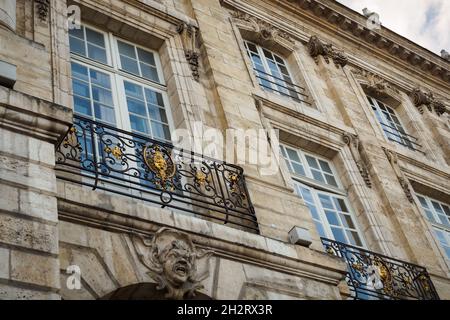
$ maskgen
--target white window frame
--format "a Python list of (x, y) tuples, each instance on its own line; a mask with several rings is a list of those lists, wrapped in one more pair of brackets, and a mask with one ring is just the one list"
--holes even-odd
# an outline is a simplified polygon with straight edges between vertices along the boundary
[[(395, 109), (389, 105), (369, 95), (366, 95), (366, 99), (368, 99), (371, 109), (375, 114), (376, 120), (382, 131), (385, 137), (388, 141), (393, 142), (411, 150), (416, 150), (419, 148), (412, 141), (413, 137), (409, 135)], [(392, 111), (394, 115), (398, 122), (397, 124), (390, 114), (391, 119), (387, 119), (386, 116), (378, 103), (381, 103), (388, 109)], [(382, 123), (380, 123), (379, 115), (382, 119)], [(390, 127), (384, 128), (383, 124)], [(394, 123), (393, 128), (390, 123), (390, 122)], [(399, 130), (403, 130), (404, 134)], [(376, 110), (373, 110), (374, 106)]]
[[(289, 98), (297, 102), (301, 102), (304, 95), (298, 93), (297, 83), (295, 83), (289, 65), (284, 58), (274, 52), (255, 43), (251, 41), (244, 40), (244, 46), (247, 56), (250, 50), (247, 44), (249, 43), (255, 46), (258, 52), (257, 52), (262, 62), (266, 75), (272, 82), (268, 81), (270, 85), (270, 88), (267, 88), (261, 84), (262, 79), (256, 77), (259, 85), (264, 91), (272, 93), (280, 96)], [(289, 85), (284, 78), (283, 80), (283, 84), (286, 88), (282, 88), (289, 92), (288, 93), (280, 93), (276, 83), (277, 79), (272, 75), (272, 72), (268, 64), (267, 59), (263, 51), (263, 49), (271, 53), (275, 57), (279, 58), (283, 63), (288, 73), (289, 78), (294, 89), (288, 89)], [(252, 67), (254, 73), (256, 73), (254, 63), (251, 57), (249, 57)], [(291, 91), (295, 92), (297, 98), (294, 97), (289, 93)], [(276, 62), (278, 71), (282, 76), (282, 73), (278, 66), (278, 62)]]
[[(305, 170), (306, 176), (294, 173), (290, 168), (290, 164), (287, 163), (291, 176), (296, 187), (296, 193), (298, 194), (297, 188), (300, 186), (308, 188), (314, 200), (314, 204), (317, 209), (319, 216), (327, 238), (331, 239), (335, 239), (331, 229), (331, 225), (326, 217), (325, 210), (319, 198), (319, 194), (323, 194), (332, 197), (339, 198), (343, 200), (348, 210), (348, 213), (351, 217), (353, 223), (362, 245), (360, 246), (352, 244), (349, 240), (347, 244), (362, 248), (367, 248), (364, 236), (358, 222), (357, 218), (349, 200), (347, 192), (345, 191), (332, 162), (330, 160), (318, 155), (310, 153), (296, 147), (284, 143), (279, 145), (282, 148), (289, 148), (296, 151), (302, 162)], [(333, 176), (337, 184), (337, 187), (313, 179), (312, 173), (306, 160), (306, 155), (327, 162), (333, 174)], [(342, 230), (352, 230), (354, 229), (340, 228)], [(339, 221), (342, 223), (340, 215), (338, 217)], [(347, 234), (344, 232), (345, 237), (348, 240)], [(311, 213), (311, 217), (313, 221), (315, 220)], [(282, 154), (283, 159), (287, 160)], [(299, 196), (303, 199), (302, 195), (297, 195)]]
[[(425, 210), (420, 200), (418, 199), (421, 210), (426, 220), (430, 223), (433, 233), (433, 235), (441, 250), (443, 256), (446, 260), (448, 265), (450, 266), (450, 256), (447, 255), (443, 247), (441, 242), (435, 233), (435, 229), (439, 229), (439, 230), (443, 231), (447, 241), (448, 247), (450, 247), (450, 226), (444, 224), (439, 221), (441, 221), (439, 216), (431, 202), (435, 202), (439, 204), (443, 208), (444, 205), (450, 209), (450, 204), (447, 204), (441, 201), (437, 200), (425, 195), (417, 193), (415, 196), (423, 198), (426, 202), (428, 207), (428, 211), (432, 213), (434, 220), (432, 222), (426, 213)], [(450, 224), (450, 216), (447, 216), (444, 209), (444, 213), (447, 217), (447, 220)]]
[[(171, 131), (175, 128), (173, 119), (172, 110), (169, 101), (165, 80), (163, 74), (161, 61), (158, 52), (115, 36), (110, 32), (104, 31), (83, 22), (82, 26), (93, 30), (100, 33), (104, 36), (105, 45), (108, 64), (103, 63), (85, 56), (76, 53), (70, 52), (71, 56), (71, 61), (99, 71), (106, 73), (110, 76), (116, 122), (115, 127), (132, 132), (128, 111), (128, 107), (126, 100), (124, 86), (124, 81), (129, 81), (162, 94), (169, 130)], [(158, 76), (160, 83), (144, 78), (121, 69), (118, 47), (118, 40), (133, 46), (152, 53), (154, 57)], [(157, 137), (150, 135), (149, 137), (156, 140), (161, 140)], [(101, 121), (101, 119), (97, 119), (93, 113), (93, 118), (97, 121)], [(163, 142), (170, 142), (172, 141), (162, 140)], [(172, 134), (170, 139), (173, 139)]]

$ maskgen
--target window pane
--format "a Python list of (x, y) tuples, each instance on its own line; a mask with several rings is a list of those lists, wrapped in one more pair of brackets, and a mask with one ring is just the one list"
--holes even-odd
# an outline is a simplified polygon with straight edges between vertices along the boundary
[(325, 182), (321, 172), (319, 171), (317, 171), (313, 169), (312, 168), (311, 172), (313, 176), (314, 179), (321, 182)]
[(142, 87), (138, 85), (134, 84), (130, 82), (125, 81), (124, 83), (125, 91), (126, 95), (129, 96), (134, 97), (141, 100), (144, 100), (143, 92), (142, 91)]
[(123, 55), (131, 58), (136, 59), (135, 49), (134, 46), (124, 43), (125, 42), (118, 41), (118, 46), (120, 55)]
[(325, 211), (326, 216), (329, 223), (330, 224), (335, 226), (339, 226), (341, 225), (338, 218), (336, 213), (332, 211)]
[(105, 88), (110, 89), (111, 87), (110, 78), (107, 74), (94, 70), (91, 69), (90, 72), (91, 82)]
[(337, 198), (333, 198), (336, 208), (340, 211), (344, 212), (348, 212), (348, 210), (345, 203), (343, 199)]
[(341, 219), (344, 225), (344, 227), (352, 229), (356, 229), (354, 224), (350, 215), (345, 214), (341, 214)]
[(296, 151), (289, 148), (286, 148), (286, 150), (290, 159), (297, 162), (301, 163), (300, 159)]
[(320, 237), (325, 238), (326, 238), (326, 234), (322, 225), (322, 224), (317, 221), (314, 221), (317, 231)]
[(88, 28), (86, 28), (86, 35), (87, 41), (98, 46), (105, 48), (105, 45), (104, 38), (103, 34), (95, 31)]
[(85, 67), (76, 63), (71, 62), (72, 73), (72, 77), (75, 77), (79, 79), (83, 80), (87, 82), (89, 81), (88, 72), (88, 71), (87, 67)]
[(92, 116), (91, 105), (89, 100), (75, 96), (74, 97), (74, 104), (75, 112), (81, 114), (91, 117)]
[(131, 126), (133, 130), (141, 132), (146, 134), (150, 134), (150, 130), (148, 124), (148, 120), (147, 120), (144, 118), (140, 117), (130, 114), (130, 118)]
[(106, 64), (107, 62), (106, 50), (90, 44), (88, 42), (88, 57), (92, 59)]
[(333, 227), (331, 229), (335, 240), (339, 242), (348, 243), (347, 239), (345, 237), (343, 230)]
[(140, 63), (141, 73), (142, 71), (142, 77), (143, 77), (156, 82), (159, 82), (159, 78), (158, 76), (156, 67), (153, 67), (149, 65), (142, 63)]
[(348, 231), (347, 229), (346, 233), (351, 245), (362, 247), (362, 243), (358, 235), (355, 231)]
[(115, 120), (114, 109), (110, 107), (98, 103), (94, 103), (95, 117), (102, 120), (110, 123), (115, 124)]
[(325, 175), (326, 180), (329, 185), (336, 186), (337, 188), (337, 183), (334, 177), (330, 175)]
[(167, 119), (166, 114), (164, 109), (158, 107), (152, 106), (154, 105), (149, 105), (148, 107), (150, 118), (156, 120), (166, 123), (168, 122)]
[(327, 209), (334, 209), (332, 202), (329, 196), (321, 194), (319, 194), (319, 198), (323, 207)]
[(306, 155), (306, 158), (309, 165), (311, 167), (319, 170), (320, 169), (315, 158), (309, 157), (311, 156)]
[(139, 48), (137, 48), (138, 56), (140, 61), (151, 65), (155, 66), (155, 62), (154, 58), (153, 53), (146, 51), (143, 50)]
[(156, 121), (151, 121), (153, 134), (156, 137), (167, 140), (170, 140), (170, 131), (168, 126), (160, 123), (154, 122)]
[(294, 173), (300, 174), (301, 175), (306, 176), (306, 174), (302, 165), (295, 162), (291, 162)]
[(333, 174), (330, 167), (328, 163), (322, 160), (319, 160), (319, 162), (320, 166), (323, 171), (328, 173), (332, 175)]
[(98, 102), (111, 106), (113, 105), (113, 103), (111, 91), (95, 86), (92, 86), (92, 91), (93, 99)]
[(120, 55), (122, 69), (134, 74), (139, 75), (139, 70), (137, 61), (121, 55), (121, 57)]
[(127, 103), (129, 112), (141, 115), (145, 117), (147, 116), (145, 108), (145, 104), (142, 101), (130, 98), (127, 98)]
[(85, 56), (86, 56), (85, 48), (85, 44), (83, 41), (73, 37), (69, 37), (70, 50), (71, 52)]
[(84, 27), (80, 27), (82, 28), (75, 28), (69, 29), (69, 35), (84, 40), (84, 30), (83, 32)]
[(74, 96), (75, 95), (76, 95), (88, 98), (89, 99), (90, 98), (89, 85), (88, 83), (82, 81), (76, 80), (78, 79), (73, 79), (72, 83)]
[(145, 92), (147, 103), (149, 103), (161, 106), (162, 107), (164, 107), (164, 103), (163, 101), (162, 94), (158, 92), (156, 92), (147, 88), (146, 87)]

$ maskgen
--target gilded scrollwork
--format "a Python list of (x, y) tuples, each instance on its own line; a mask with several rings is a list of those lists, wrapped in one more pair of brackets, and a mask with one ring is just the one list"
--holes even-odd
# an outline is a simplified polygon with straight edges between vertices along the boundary
[(173, 186), (169, 182), (171, 178), (173, 178), (176, 172), (176, 165), (175, 165), (169, 150), (161, 146), (157, 145), (153, 145), (151, 146), (146, 146), (143, 151), (143, 156), (145, 163), (151, 171), (155, 174), (157, 178), (156, 183), (160, 188), (167, 189), (169, 185), (173, 191)]
[(151, 240), (146, 239), (140, 236), (136, 235), (132, 237), (133, 243), (138, 256), (140, 260), (148, 270), (148, 273), (158, 285), (157, 290), (165, 290), (165, 298), (170, 299), (178, 300), (195, 296), (196, 292), (204, 287), (201, 282), (209, 276), (209, 259), (213, 252), (209, 250), (199, 249), (194, 245), (189, 235), (183, 232), (168, 228), (160, 228), (154, 235)]

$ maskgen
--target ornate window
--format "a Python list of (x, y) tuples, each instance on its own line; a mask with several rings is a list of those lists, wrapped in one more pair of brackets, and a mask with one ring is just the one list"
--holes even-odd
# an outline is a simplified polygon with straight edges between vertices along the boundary
[(168, 107), (166, 89), (163, 79), (158, 54), (151, 50), (127, 42), (112, 35), (87, 26), (82, 26), (81, 29), (73, 29), (69, 31), (70, 45), (72, 64), (72, 74), (73, 94), (75, 113), (96, 120), (108, 123), (122, 129), (142, 134), (161, 141), (170, 142), (170, 113), (167, 109)]
[(408, 148), (415, 151), (421, 146), (417, 142), (417, 138), (407, 134), (397, 115), (393, 108), (378, 100), (368, 95), (367, 98), (384, 132), (384, 133), (388, 140), (395, 142)]
[(289, 97), (297, 101), (303, 100), (308, 96), (303, 93), (304, 89), (293, 82), (285, 60), (278, 55), (260, 46), (248, 41), (244, 41), (245, 46), (247, 53), (250, 58), (257, 79), (261, 87), (265, 90), (281, 95)]
[(424, 213), (429, 222), (431, 223), (436, 237), (439, 241), (445, 253), (447, 260), (450, 260), (450, 206), (431, 198), (421, 195), (417, 195), (418, 198)]
[(332, 165), (328, 160), (282, 144), (281, 149), (282, 155), (286, 162), (293, 178), (296, 192), (305, 202), (308, 207), (320, 237), (325, 238), (330, 238), (340, 242), (360, 247), (364, 247), (364, 241), (362, 237), (349, 204), (349, 202)]

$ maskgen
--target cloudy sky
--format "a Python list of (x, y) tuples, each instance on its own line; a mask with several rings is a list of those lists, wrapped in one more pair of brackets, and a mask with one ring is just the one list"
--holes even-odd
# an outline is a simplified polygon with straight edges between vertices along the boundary
[(374, 11), (379, 14), (382, 25), (409, 39), (430, 50), (439, 55), (442, 48), (450, 52), (450, 0), (338, 0), (339, 2), (362, 14), (362, 9), (367, 7), (370, 11)]

